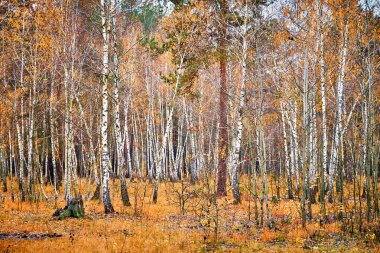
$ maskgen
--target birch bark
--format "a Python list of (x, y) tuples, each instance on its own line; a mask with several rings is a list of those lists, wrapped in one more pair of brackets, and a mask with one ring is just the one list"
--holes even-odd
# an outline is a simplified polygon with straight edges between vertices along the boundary
[(333, 190), (333, 184), (335, 172), (337, 166), (338, 158), (338, 152), (340, 144), (342, 133), (342, 115), (343, 99), (344, 85), (344, 81), (346, 70), (347, 51), (348, 31), (348, 18), (345, 23), (345, 28), (343, 38), (343, 43), (340, 54), (340, 59), (339, 72), (337, 84), (337, 117), (336, 121), (335, 132), (333, 142), (331, 148), (331, 153), (329, 170), (328, 189), (328, 199), (331, 204), (333, 202), (333, 198), (332, 194)]
[(110, 161), (108, 147), (108, 134), (107, 130), (108, 126), (108, 90), (109, 68), (109, 44), (110, 22), (110, 8), (108, 0), (100, 0), (101, 10), (101, 19), (103, 43), (103, 57), (102, 61), (103, 65), (102, 72), (102, 104), (101, 127), (101, 165), (103, 178), (102, 179), (102, 192), (104, 208), (106, 213), (110, 213), (114, 212), (114, 210), (111, 202), (109, 181), (110, 177)]

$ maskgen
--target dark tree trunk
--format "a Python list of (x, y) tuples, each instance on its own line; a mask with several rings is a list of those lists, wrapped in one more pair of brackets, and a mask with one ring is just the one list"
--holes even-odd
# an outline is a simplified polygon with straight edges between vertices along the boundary
[(220, 103), (219, 114), (220, 112), (219, 139), (219, 148), (218, 173), (217, 196), (227, 196), (226, 186), (227, 166), (228, 145), (227, 112), (227, 103), (228, 99), (227, 90), (227, 73), (226, 38), (227, 28), (226, 24), (223, 19), (223, 18), (227, 11), (227, 2), (223, 0), (220, 3), (221, 15), (220, 38), (219, 44), (220, 62), (220, 98), (219, 96)]
[(96, 184), (96, 188), (92, 198), (92, 200), (99, 200), (100, 198), (100, 183), (98, 184)]
[(124, 206), (131, 206), (129, 199), (129, 197), (127, 189), (126, 181), (124, 173), (122, 173), (121, 176), (121, 181), (120, 179), (121, 185), (121, 193), (122, 201)]

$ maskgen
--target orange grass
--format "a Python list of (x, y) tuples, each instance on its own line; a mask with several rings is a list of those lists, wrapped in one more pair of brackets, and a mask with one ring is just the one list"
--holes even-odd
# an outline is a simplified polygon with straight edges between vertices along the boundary
[[(111, 185), (112, 200), (116, 213), (109, 215), (103, 215), (103, 205), (98, 201), (85, 201), (86, 217), (81, 219), (70, 218), (62, 221), (55, 220), (51, 216), (55, 209), (53, 198), (49, 199), (49, 206), (46, 201), (20, 203), (16, 182), (14, 182), (16, 200), (12, 203), (9, 191), (1, 194), (3, 200), (0, 204), (0, 233), (53, 233), (62, 234), (62, 238), (38, 239), (14, 239), (0, 240), (0, 252), (157, 252), (252, 252), (256, 251), (265, 252), (303, 252), (310, 238), (319, 238), (320, 243), (310, 248), (317, 251), (356, 252), (380, 252), (379, 244), (351, 237), (342, 243), (336, 243), (327, 235), (341, 236), (340, 223), (336, 222), (320, 227), (316, 220), (309, 222), (305, 230), (301, 228), (299, 211), (300, 206), (298, 201), (282, 199), (278, 204), (269, 203), (271, 216), (276, 222), (276, 229), (263, 228), (248, 220), (248, 201), (251, 201), (251, 217), (254, 217), (252, 199), (248, 198), (246, 192), (241, 204), (237, 206), (230, 204), (234, 201), (229, 197), (219, 200), (219, 214), (218, 235), (214, 233), (214, 225), (208, 227), (203, 224), (200, 215), (200, 207), (195, 212), (189, 211), (184, 215), (180, 215), (179, 208), (169, 201), (170, 187), (180, 187), (178, 184), (174, 186), (169, 183), (161, 183), (159, 189), (159, 199), (156, 205), (152, 204), (153, 185), (146, 183), (129, 183), (129, 191), (132, 207), (124, 207), (119, 197), (119, 183), (115, 180)], [(82, 180), (78, 192), (85, 194), (89, 186)], [(46, 186), (45, 190), (48, 196), (53, 196), (52, 186)], [(65, 203), (60, 195), (57, 205), (62, 208)], [(312, 211), (318, 216), (319, 206), (315, 204)], [(334, 212), (334, 208), (330, 204), (326, 206), (330, 212)]]

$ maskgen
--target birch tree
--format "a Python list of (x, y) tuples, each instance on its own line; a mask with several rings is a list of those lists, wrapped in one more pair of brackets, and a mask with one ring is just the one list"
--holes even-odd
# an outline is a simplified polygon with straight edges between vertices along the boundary
[(239, 101), (237, 120), (237, 127), (233, 137), (232, 144), (232, 150), (230, 166), (232, 175), (231, 182), (233, 194), (236, 203), (241, 203), (239, 188), (238, 167), (238, 163), (239, 155), (241, 150), (241, 146), (243, 131), (243, 111), (245, 103), (245, 88), (247, 68), (247, 54), (248, 44), (247, 40), (248, 20), (248, 3), (249, 2), (245, 1), (244, 8), (244, 19), (242, 27), (241, 35), (242, 39), (242, 45), (241, 68), (242, 68), (240, 92)]
[[(337, 83), (337, 106), (336, 111), (337, 115), (333, 142), (331, 146), (329, 172), (328, 188), (329, 198), (330, 204), (333, 200), (332, 192), (333, 190), (333, 182), (335, 173), (338, 163), (338, 154), (342, 136), (342, 113), (343, 101), (344, 85), (344, 81), (346, 70), (348, 34), (348, 28), (349, 24), (347, 16), (346, 18), (344, 28), (343, 38), (343, 42), (342, 46), (340, 50), (339, 65), (339, 71)], [(349, 1), (347, 5), (349, 7)]]
[(102, 103), (101, 126), (101, 165), (103, 178), (102, 179), (102, 194), (105, 213), (110, 213), (114, 212), (114, 210), (111, 201), (109, 181), (110, 177), (110, 161), (108, 147), (108, 91), (109, 69), (109, 52), (110, 30), (110, 5), (109, 0), (100, 0), (101, 12), (101, 25), (103, 42), (102, 75)]

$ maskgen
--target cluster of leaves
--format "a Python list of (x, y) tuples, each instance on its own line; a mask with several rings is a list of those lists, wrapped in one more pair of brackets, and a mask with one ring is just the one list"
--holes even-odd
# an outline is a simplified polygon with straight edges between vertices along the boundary
[[(171, 16), (162, 18), (162, 27), (165, 37), (160, 40), (151, 36), (147, 36), (141, 40), (143, 45), (149, 48), (150, 53), (154, 56), (158, 56), (165, 53), (170, 53), (172, 60), (172, 64), (177, 67), (172, 73), (165, 75), (161, 75), (162, 79), (167, 83), (177, 88), (177, 93), (182, 94), (188, 94), (192, 95), (191, 88), (198, 76), (199, 70), (209, 65), (212, 49), (209, 45), (208, 26), (210, 17), (203, 2), (191, 3), (184, 4), (181, 0), (181, 4), (177, 3)], [(139, 18), (144, 28), (152, 27), (153, 23), (157, 24), (159, 16), (163, 12), (156, 7), (146, 7), (144, 11), (140, 13)]]
[(144, 5), (133, 10), (133, 16), (142, 24), (143, 32), (146, 36), (147, 36), (157, 28), (159, 20), (163, 15), (164, 13), (163, 7), (160, 5)]

